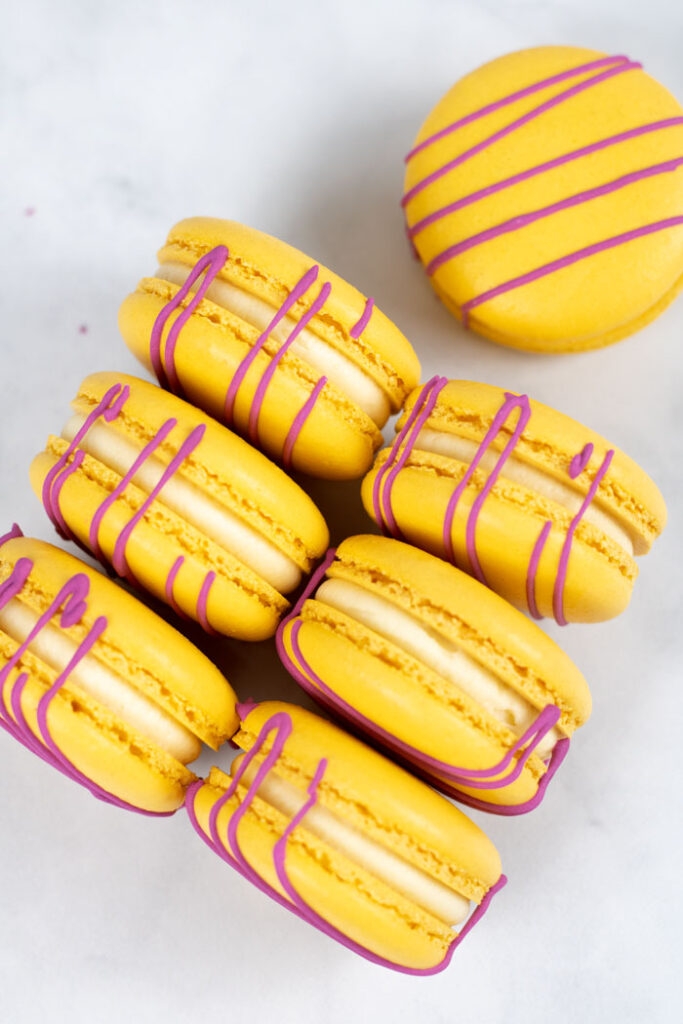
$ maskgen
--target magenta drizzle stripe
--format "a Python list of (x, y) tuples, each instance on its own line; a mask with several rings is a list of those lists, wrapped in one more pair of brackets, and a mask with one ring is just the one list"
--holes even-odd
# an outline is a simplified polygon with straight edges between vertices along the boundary
[[(144, 517), (148, 510), (170, 478), (177, 472), (182, 463), (200, 443), (204, 435), (206, 428), (206, 424), (199, 424), (190, 434), (179, 448), (177, 453), (169, 463), (158, 482), (148, 495), (143, 503), (126, 525), (119, 535), (115, 543), (112, 562), (117, 573), (121, 576), (130, 576), (130, 572), (126, 558), (126, 548), (129, 537), (140, 520)], [(175, 424), (175, 420), (167, 422)]]
[(294, 447), (304, 425), (311, 413), (319, 396), (327, 381), (327, 377), (323, 376), (316, 383), (310, 395), (294, 419), (286, 438), (283, 448), (282, 460), (285, 469), (290, 470), (292, 462), (292, 455)]
[(457, 156), (422, 179), (406, 192), (401, 201), (401, 205), (405, 206), (408, 202), (432, 183), (477, 154), (549, 110), (577, 95), (623, 72), (641, 68), (640, 63), (628, 62), (611, 68), (575, 85), (551, 98)]
[(75, 536), (68, 526), (61, 510), (60, 503), (61, 492), (66, 482), (81, 466), (85, 458), (85, 452), (79, 448), (74, 454), (73, 459), (54, 480), (49, 494), (50, 506), (50, 517), (59, 535), (65, 539), (76, 540)]
[(177, 420), (173, 418), (165, 422), (152, 440), (147, 443), (116, 487), (99, 506), (92, 518), (89, 530), (89, 544), (96, 558), (102, 562), (103, 556), (99, 542), (99, 532), (102, 520), (109, 508), (119, 499), (140, 469), (160, 446), (177, 424)]
[(175, 600), (174, 591), (174, 586), (176, 578), (180, 569), (185, 562), (185, 558), (182, 555), (177, 558), (168, 574), (165, 584), (165, 597), (167, 602), (172, 608), (177, 615), (187, 620), (187, 617)]
[(371, 318), (374, 307), (374, 299), (370, 297), (366, 301), (363, 312), (357, 323), (350, 330), (350, 336), (355, 340), (359, 338), (367, 326)]
[[(56, 479), (65, 468), (70, 457), (78, 450), (78, 446), (93, 424), (101, 417), (107, 422), (112, 422), (119, 414), (128, 398), (130, 390), (128, 384), (124, 387), (117, 383), (109, 389), (95, 409), (91, 412), (64, 453), (46, 475), (42, 489), (42, 501), (47, 514), (57, 531), (67, 538), (71, 536), (65, 525), (56, 505), (52, 490)], [(81, 461), (84, 455), (80, 455)]]
[(460, 482), (455, 489), (449, 501), (444, 519), (443, 534), (443, 542), (447, 557), (450, 561), (456, 563), (452, 540), (452, 525), (459, 500), (469, 483), (479, 463), (510, 415), (515, 409), (519, 409), (519, 417), (510, 438), (498, 459), (484, 486), (473, 502), (466, 524), (466, 547), (472, 573), (481, 583), (487, 583), (477, 555), (476, 546), (476, 527), (479, 514), (486, 498), (493, 487), (508, 458), (512, 453), (531, 415), (531, 411), (528, 396), (524, 395), (517, 396), (505, 391), (505, 401), (494, 418), (483, 440)]
[(216, 577), (215, 571), (209, 571), (206, 575), (201, 587), (197, 603), (197, 614), (198, 620), (204, 630), (211, 635), (216, 635), (209, 622), (207, 610), (208, 599), (211, 588)]
[(270, 322), (239, 365), (230, 383), (226, 396), (224, 410), (225, 421), (229, 424), (233, 422), (234, 406), (239, 389), (246, 374), (252, 363), (272, 332), (285, 317), (296, 303), (308, 290), (317, 279), (319, 272), (319, 265), (313, 265), (303, 276), (287, 297)]
[(559, 625), (568, 625), (564, 613), (563, 596), (570, 554), (575, 531), (596, 494), (601, 482), (608, 470), (614, 456), (614, 450), (609, 450), (606, 454), (600, 467), (597, 472), (593, 481), (579, 510), (569, 526), (563, 545), (560, 557), (553, 595), (553, 611), (555, 619)]
[(488, 196), (504, 190), (516, 184), (593, 153), (634, 138), (671, 127), (683, 125), (683, 116), (666, 119), (637, 127), (595, 142), (542, 163), (478, 190), (437, 210), (423, 218), (407, 229), (408, 237), (412, 239), (431, 224), (460, 209), (468, 206)]
[[(11, 540), (20, 538), (24, 536), (18, 524), (14, 523), (9, 531), (0, 537), (0, 549), (5, 544)], [(0, 593), (2, 589), (0, 585)]]
[[(201, 301), (208, 288), (229, 258), (227, 246), (219, 245), (200, 258), (185, 281), (176, 294), (161, 310), (154, 323), (150, 338), (150, 360), (154, 371), (161, 386), (178, 393), (180, 389), (175, 363), (175, 349), (180, 332)], [(205, 270), (207, 271), (205, 278), (187, 306), (174, 323), (167, 339), (165, 355), (168, 368), (168, 375), (164, 368), (161, 356), (161, 346), (163, 329), (173, 311), (178, 308), (189, 293), (193, 285)]]
[(631, 172), (611, 181), (576, 194), (534, 211), (514, 217), (498, 225), (482, 231), (447, 248), (432, 259), (426, 267), (427, 274), (431, 276), (441, 266), (463, 252), (494, 239), (500, 235), (513, 232), (563, 210), (577, 206), (589, 201), (609, 194), (647, 178), (674, 171), (683, 164), (683, 157), (679, 157)]
[[(433, 409), (438, 395), (448, 382), (446, 378), (434, 376), (421, 390), (404, 425), (397, 435), (384, 465), (380, 468), (375, 477), (372, 494), (374, 518), (384, 534), (400, 538), (401, 532), (393, 514), (391, 495), (394, 479), (407, 460), (423, 425)], [(402, 452), (400, 450), (405, 441), (405, 446)], [(386, 483), (383, 478), (389, 474)]]
[(532, 84), (487, 105), (455, 121), (423, 140), (410, 151), (405, 158), (406, 163), (423, 150), (437, 141), (460, 128), (512, 103), (527, 96), (568, 79), (598, 68), (611, 64), (628, 62), (628, 56), (618, 55), (598, 59), (569, 69)]
[(249, 417), (249, 440), (255, 445), (259, 444), (258, 424), (262, 406), (267, 390), (281, 360), (299, 335), (307, 326), (312, 319), (323, 307), (331, 291), (331, 286), (327, 281), (322, 287), (317, 297), (295, 326), (284, 343), (278, 350), (267, 366), (258, 384), (250, 410)]
[(552, 526), (552, 521), (547, 521), (542, 528), (534, 546), (528, 567), (526, 585), (526, 593), (528, 609), (531, 616), (535, 619), (539, 620), (543, 618), (539, 611), (536, 599), (536, 579), (538, 567), (543, 550)]
[(675, 216), (634, 229), (583, 248), (494, 287), (469, 300), (461, 306), (462, 322), (466, 324), (470, 310), (500, 295), (557, 271), (598, 253), (642, 237), (683, 224), (683, 216)]

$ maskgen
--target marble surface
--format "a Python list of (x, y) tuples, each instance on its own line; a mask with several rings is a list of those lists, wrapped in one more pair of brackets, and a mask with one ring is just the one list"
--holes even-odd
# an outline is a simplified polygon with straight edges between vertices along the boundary
[[(277, 3), (25, 2), (3, 12), (2, 65), (3, 232), (0, 441), (0, 520), (49, 539), (51, 531), (27, 480), (28, 461), (62, 420), (80, 376), (97, 368), (140, 372), (116, 332), (120, 298), (154, 265), (154, 253), (173, 221), (196, 212), (234, 217), (282, 236), (337, 269), (374, 297), (416, 342), (425, 371), (485, 380), (528, 392), (604, 432), (647, 467), (670, 501), (671, 525), (643, 566), (631, 607), (619, 620), (593, 627), (550, 628), (585, 672), (593, 688), (595, 711), (542, 808), (521, 820), (478, 819), (498, 844), (511, 882), (480, 929), (461, 947), (449, 972), (430, 980), (410, 979), (374, 968), (303, 926), (231, 873), (196, 840), (183, 815), (159, 823), (105, 808), (0, 735), (4, 785), (0, 789), (0, 987), (3, 1021), (138, 1022), (248, 1020), (274, 1013), (278, 1023), (361, 1020), (533, 1024), (550, 1021), (673, 1021), (680, 957), (679, 865), (681, 620), (682, 488), (678, 439), (683, 428), (681, 301), (635, 337), (604, 351), (549, 360), (502, 349), (463, 332), (438, 303), (406, 249), (398, 206), (404, 155), (425, 112), (457, 76), (504, 51), (547, 42), (567, 42), (635, 55), (673, 91), (683, 94), (680, 54), (681, 7), (674, 0), (627, 6), (613, 0), (483, 3), (412, 0)], [(274, 660), (272, 647), (211, 642), (208, 646), (243, 695), (301, 697)], [(337, 534), (368, 528), (353, 485), (314, 488)]]

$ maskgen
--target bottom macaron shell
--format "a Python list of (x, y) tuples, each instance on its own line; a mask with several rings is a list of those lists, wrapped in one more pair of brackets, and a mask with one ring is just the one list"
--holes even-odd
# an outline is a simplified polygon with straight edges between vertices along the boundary
[[(305, 661), (314, 674), (347, 708), (325, 694), (298, 659), (292, 643), (292, 631), (297, 620), (288, 621), (281, 634), (281, 642), (288, 657), (310, 685), (308, 693), (420, 772), (427, 781), (456, 797), (460, 791), (496, 806), (524, 806), (535, 797), (546, 766), (537, 756), (531, 755), (518, 778), (508, 785), (484, 789), (457, 785), (420, 761), (421, 754), (467, 770), (482, 770), (498, 764), (515, 742), (514, 734), (478, 711), (473, 701), (460, 694), (419, 662), (339, 612), (325, 607), (326, 622), (306, 621), (307, 608), (304, 604), (303, 617), (295, 639)], [(391, 742), (395, 738), (415, 750), (414, 754), (407, 753)], [(376, 722), (391, 722), (391, 736), (381, 730)], [(318, 603), (310, 602), (308, 614), (317, 614)]]
[[(493, 590), (524, 611), (528, 610), (529, 571), (535, 547), (544, 524), (552, 519), (555, 528), (550, 530), (536, 569), (533, 588), (538, 611), (542, 617), (553, 617), (555, 588), (564, 539), (573, 515), (555, 504), (533, 496), (533, 508), (529, 507), (529, 492), (511, 482), (499, 480), (480, 507), (476, 529), (476, 552), (487, 583)], [(589, 524), (582, 522), (575, 531), (563, 591), (563, 611), (567, 621), (582, 622), (602, 621), (619, 615), (628, 605), (638, 570), (634, 560)], [(445, 559), (443, 529), (449, 503), (459, 480), (452, 476), (453, 461), (434, 454), (414, 452), (394, 479), (391, 492), (391, 507), (403, 540)], [(476, 472), (458, 502), (451, 532), (455, 565), (472, 573), (467, 551), (466, 534), (468, 516), (486, 478)], [(374, 468), (364, 479), (361, 492), (365, 510), (376, 521), (373, 496), (375, 478), (384, 462), (382, 453)]]
[[(151, 744), (102, 706), (84, 695), (62, 690), (52, 699), (47, 716), (48, 734), (56, 747), (70, 765), (97, 786), (133, 807), (156, 814), (172, 813), (183, 804), (186, 790), (196, 778), (184, 765)], [(39, 744), (38, 749), (45, 749), (38, 723), (37, 712), (39, 702), (48, 689), (48, 685), (31, 673), (22, 691), (20, 705), (24, 721)], [(13, 688), (19, 674), (13, 669), (6, 682), (2, 694), (4, 712), (7, 718), (17, 722), (11, 705)], [(5, 665), (12, 652), (5, 650), (4, 645), (0, 650), (0, 669)], [(24, 655), (25, 662), (37, 670), (30, 655)]]
[[(164, 603), (173, 603), (187, 616), (200, 621), (203, 614), (209, 626), (218, 633), (240, 639), (257, 641), (273, 636), (282, 612), (289, 606), (287, 600), (257, 575), (198, 532), (193, 530), (176, 514), (154, 503), (130, 534), (125, 550), (126, 560), (134, 579)], [(69, 476), (60, 492), (59, 501), (64, 518), (81, 544), (89, 550), (90, 523), (110, 491), (103, 484), (85, 474), (94, 461), (87, 456), (80, 471)], [(134, 499), (138, 508), (146, 496), (132, 484), (128, 486), (125, 500), (120, 499), (110, 507), (100, 523), (97, 537), (103, 553), (111, 562), (117, 540), (132, 517), (134, 510), (129, 503)], [(31, 469), (31, 478), (36, 493), (40, 494), (44, 478), (57, 461), (57, 455), (43, 453), (35, 459)], [(184, 561), (174, 575), (173, 570), (181, 551)], [(111, 490), (120, 479), (111, 473)], [(206, 585), (208, 573), (214, 574), (207, 592)], [(205, 613), (199, 610), (205, 601)]]
[[(386, 885), (313, 836), (301, 826), (290, 836), (285, 862), (288, 878), (301, 898), (312, 910), (353, 941), (375, 954), (401, 966), (419, 969), (434, 967), (443, 961), (457, 933), (444, 923), (402, 897)], [(281, 896), (286, 896), (273, 863), (273, 850), (286, 825), (286, 818), (256, 798), (250, 810), (240, 821), (236, 835), (240, 850), (251, 868)], [(209, 836), (209, 816), (213, 805), (223, 794), (224, 790), (206, 783), (195, 793), (194, 808), (200, 827)], [(239, 798), (233, 797), (217, 815), (217, 831), (228, 853), (227, 834), (229, 819), (239, 806)]]
[[(683, 289), (683, 276), (682, 274), (662, 296), (638, 317), (608, 331), (593, 335), (555, 340), (540, 337), (534, 337), (531, 331), (525, 334), (514, 334), (506, 333), (485, 322), (474, 314), (469, 315), (467, 326), (472, 330), (491, 341), (509, 347), (527, 351), (556, 353), (581, 352), (606, 347), (635, 333), (657, 318), (676, 298)], [(462, 322), (462, 312), (459, 306), (439, 285), (433, 275), (429, 280), (438, 297), (455, 317)]]

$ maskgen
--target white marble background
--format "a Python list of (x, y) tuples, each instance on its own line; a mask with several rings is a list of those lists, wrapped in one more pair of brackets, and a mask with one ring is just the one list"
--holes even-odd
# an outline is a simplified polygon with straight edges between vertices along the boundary
[[(626, 5), (618, 0), (482, 3), (445, 0), (347, 0), (339, 3), (63, 1), (6, 4), (2, 22), (2, 330), (0, 336), (0, 521), (50, 539), (48, 524), (29, 486), (26, 467), (50, 430), (59, 427), (80, 377), (98, 368), (140, 372), (116, 332), (120, 298), (148, 271), (170, 224), (196, 212), (240, 219), (292, 241), (370, 292), (415, 342), (423, 361), (425, 378), (435, 372), (489, 381), (527, 392), (587, 422), (644, 463), (670, 500), (669, 530), (644, 562), (631, 607), (619, 620), (599, 626), (552, 629), (590, 679), (596, 709), (541, 809), (517, 821), (476, 816), (499, 845), (510, 883), (485, 922), (461, 947), (449, 972), (430, 980), (405, 978), (368, 965), (288, 916), (233, 874), (196, 840), (182, 814), (162, 823), (107, 809), (0, 735), (0, 1016), (6, 1024), (46, 1021), (79, 1023), (244, 1021), (268, 1015), (279, 1024), (378, 1020), (510, 1024), (561, 1021), (647, 1023), (677, 1020), (676, 986), (680, 972), (680, 725), (683, 489), (680, 466), (683, 303), (636, 336), (607, 350), (569, 357), (541, 358), (502, 349), (463, 332), (436, 301), (404, 242), (398, 205), (404, 155), (425, 113), (456, 77), (504, 51), (549, 42), (578, 44), (639, 57), (653, 74), (682, 96), (681, 4), (665, 0)], [(273, 658), (272, 649), (217, 642), (210, 647), (242, 694), (301, 696)], [(354, 486), (315, 488), (339, 532), (367, 529)]]

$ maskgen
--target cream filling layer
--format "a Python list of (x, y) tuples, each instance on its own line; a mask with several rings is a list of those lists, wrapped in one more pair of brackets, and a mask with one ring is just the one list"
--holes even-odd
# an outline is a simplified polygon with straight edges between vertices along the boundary
[[(288, 593), (299, 585), (302, 574), (296, 563), (258, 532), (179, 474), (175, 474), (165, 484), (157, 500), (202, 532), (226, 551), (233, 555), (282, 593)], [(128, 472), (144, 446), (128, 440), (107, 424), (94, 423), (79, 443), (79, 447), (122, 477)], [(134, 483), (149, 495), (161, 478), (167, 466), (152, 454), (140, 467), (133, 478)], [(82, 415), (74, 414), (62, 430), (62, 437), (70, 443), (86, 420)]]
[[(381, 430), (391, 413), (390, 401), (379, 385), (348, 357), (322, 340), (308, 328), (303, 328), (288, 350), (321, 374), (325, 376), (372, 419)], [(215, 279), (206, 291), (206, 297), (262, 332), (267, 328), (277, 310), (270, 304), (226, 281)], [(192, 270), (183, 264), (167, 263), (158, 268), (155, 276), (177, 285), (183, 285)], [(285, 342), (298, 321), (287, 315), (280, 322), (270, 335), (281, 345)], [(319, 289), (314, 285), (310, 292), (310, 302), (316, 297)]]
[[(202, 746), (198, 738), (188, 729), (162, 708), (97, 659), (92, 653), (87, 653), (70, 674), (68, 681), (101, 704), (149, 740), (184, 764), (194, 761), (200, 754)], [(52, 624), (48, 622), (29, 644), (29, 651), (58, 675), (66, 668), (77, 651), (77, 645), (68, 635)], [(39, 615), (17, 598), (13, 598), (0, 612), (0, 627), (18, 644), (23, 644), (39, 621)]]
[[(306, 814), (301, 826), (369, 873), (445, 923), (455, 926), (464, 921), (470, 910), (469, 900), (359, 830), (325, 807), (315, 803)], [(258, 796), (291, 820), (309, 798), (295, 786), (271, 771), (258, 788)], [(244, 777), (247, 784), (253, 779), (257, 768), (251, 765)]]
[[(484, 708), (486, 712), (507, 727), (519, 738), (532, 724), (539, 712), (522, 696), (457, 646), (426, 626), (415, 617), (357, 584), (337, 579), (330, 579), (323, 582), (315, 594), (316, 599), (346, 614), (418, 660), (443, 678), (456, 686)], [(536, 747), (535, 754), (545, 760), (563, 734), (553, 727)]]
[[(513, 454), (506, 460), (499, 477), (520, 485), (566, 508), (570, 513), (577, 514), (585, 497), (572, 488), (539, 469), (528, 464)], [(480, 447), (478, 443), (446, 432), (424, 428), (419, 432), (415, 445), (416, 449), (430, 452), (470, 464)], [(644, 552), (637, 534), (632, 534), (613, 516), (593, 503), (588, 506), (583, 518), (611, 538), (631, 556)], [(487, 450), (479, 463), (479, 468), (488, 473), (493, 470), (501, 453)]]

